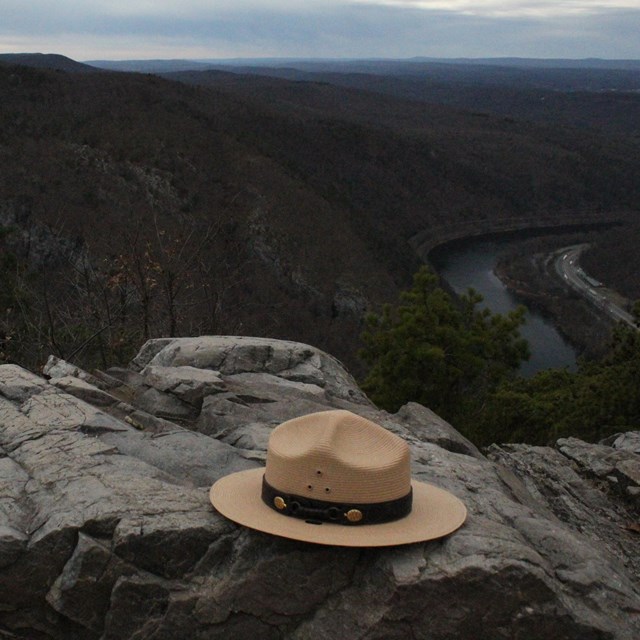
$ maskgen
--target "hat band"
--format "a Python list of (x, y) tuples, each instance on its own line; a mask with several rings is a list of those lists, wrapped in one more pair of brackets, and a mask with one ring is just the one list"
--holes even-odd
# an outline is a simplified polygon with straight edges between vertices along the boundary
[(408, 515), (412, 508), (412, 488), (405, 496), (394, 500), (376, 503), (340, 503), (310, 499), (306, 497), (280, 492), (269, 484), (263, 475), (262, 490), (262, 501), (280, 514), (304, 520), (312, 524), (320, 524), (324, 522), (347, 525), (379, 524), (398, 520)]

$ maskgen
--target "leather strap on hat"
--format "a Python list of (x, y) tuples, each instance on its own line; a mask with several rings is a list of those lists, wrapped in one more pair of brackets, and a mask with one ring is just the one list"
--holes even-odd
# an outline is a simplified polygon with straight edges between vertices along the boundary
[(279, 513), (307, 521), (311, 524), (320, 524), (324, 522), (347, 525), (379, 524), (398, 520), (408, 515), (412, 508), (412, 490), (401, 498), (384, 502), (363, 504), (330, 502), (281, 492), (270, 485), (263, 475), (262, 486), (262, 498), (263, 502)]

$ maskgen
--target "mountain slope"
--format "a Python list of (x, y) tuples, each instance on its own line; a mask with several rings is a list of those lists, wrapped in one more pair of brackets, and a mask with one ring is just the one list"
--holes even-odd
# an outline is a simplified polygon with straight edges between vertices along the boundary
[[(0, 224), (8, 229), (13, 251), (46, 269), (57, 254), (60, 273), (46, 272), (47, 283), (70, 308), (67, 285), (72, 279), (64, 260), (79, 264), (56, 247), (72, 247), (91, 258), (91, 270), (102, 273), (105, 297), (119, 291), (128, 301), (135, 292), (137, 304), (122, 321), (154, 311), (155, 315), (128, 341), (168, 333), (244, 332), (311, 342), (352, 363), (363, 310), (392, 297), (407, 284), (419, 261), (409, 244), (418, 234), (427, 245), (445, 239), (452, 233), (472, 233), (542, 223), (549, 225), (607, 218), (634, 211), (640, 199), (640, 164), (637, 144), (584, 132), (539, 126), (318, 83), (301, 83), (212, 72), (180, 77), (183, 82), (133, 74), (66, 74), (23, 67), (0, 67)], [(76, 345), (101, 330), (95, 302), (86, 290), (88, 327)], [(134, 292), (136, 266), (149, 270)]]
[[(478, 113), (482, 112), (525, 120), (568, 127), (581, 127), (609, 133), (640, 136), (640, 70), (544, 69), (514, 69), (473, 65), (439, 64), (421, 69), (417, 67), (414, 74), (385, 69), (381, 73), (358, 71), (355, 65), (346, 66), (339, 71), (331, 67), (327, 70), (321, 67), (300, 68), (272, 67), (217, 67), (221, 70), (293, 81), (316, 82), (387, 95), (401, 99), (445, 105)], [(184, 77), (194, 81), (197, 74), (184, 72)]]

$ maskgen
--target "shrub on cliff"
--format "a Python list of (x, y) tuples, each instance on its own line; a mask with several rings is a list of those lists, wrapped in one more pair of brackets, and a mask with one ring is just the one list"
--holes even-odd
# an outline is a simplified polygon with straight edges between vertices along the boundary
[(402, 294), (398, 306), (385, 305), (381, 315), (369, 315), (362, 338), (365, 345), (359, 354), (370, 368), (362, 387), (378, 405), (393, 412), (407, 402), (415, 401), (429, 407), (464, 431), (467, 425), (502, 381), (513, 376), (522, 361), (529, 357), (528, 344), (519, 336), (519, 328), (524, 321), (522, 308), (506, 315), (494, 314), (478, 307), (483, 298), (472, 290), (461, 297), (459, 305), (439, 285), (435, 275), (423, 266), (414, 277), (413, 287)]

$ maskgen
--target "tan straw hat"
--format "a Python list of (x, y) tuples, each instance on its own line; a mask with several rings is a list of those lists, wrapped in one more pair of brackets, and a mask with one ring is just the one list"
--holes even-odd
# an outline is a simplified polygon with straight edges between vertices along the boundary
[(446, 491), (411, 479), (409, 446), (404, 440), (369, 420), (344, 410), (333, 410), (297, 417), (276, 427), (269, 438), (266, 467), (234, 473), (218, 480), (209, 491), (212, 504), (223, 516), (248, 527), (287, 538), (321, 544), (355, 547), (389, 546), (429, 540), (444, 536), (458, 529), (466, 519), (466, 508), (460, 500)]

